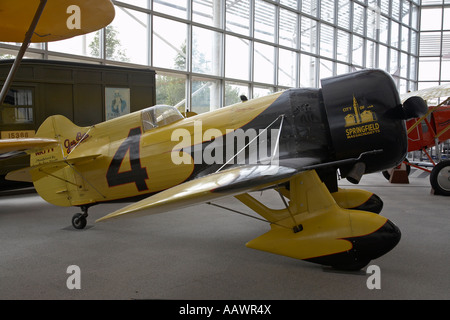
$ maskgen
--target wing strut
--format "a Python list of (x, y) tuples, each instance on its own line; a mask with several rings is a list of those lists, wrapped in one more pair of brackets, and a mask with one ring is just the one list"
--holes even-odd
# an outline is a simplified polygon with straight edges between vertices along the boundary
[(242, 215), (248, 217), (264, 222), (271, 224), (274, 224), (278, 226), (283, 228), (290, 229), (290, 228), (283, 225), (279, 224), (278, 223), (269, 221), (265, 219), (259, 218), (249, 214), (233, 209), (210, 202), (206, 202), (206, 204), (210, 205), (226, 210)]
[(293, 214), (292, 214), (291, 210), (284, 197), (280, 190), (279, 185), (276, 189), (275, 187), (276, 190), (280, 196), (293, 222), (294, 227), (293, 228), (293, 232), (296, 233), (297, 233), (303, 230), (303, 228), (301, 224), (297, 225), (297, 223), (295, 219)]
[(35, 29), (38, 23), (45, 6), (48, 0), (40, 0), (40, 2), (33, 19), (29, 28), (25, 36), (25, 38), (20, 49), (16, 58), (6, 79), (2, 89), (0, 93), (0, 105), (3, 104), (5, 98), (10, 87), (15, 74), (30, 43)]
[(252, 143), (262, 134), (268, 130), (276, 121), (281, 118), (281, 120), (278, 134), (277, 139), (276, 145), (274, 149), (274, 153), (271, 158), (271, 164), (273, 160), (278, 148), (281, 130), (282, 130), (283, 122), (285, 115), (283, 114), (279, 116), (263, 130), (255, 137), (250, 141), (240, 150), (232, 157), (221, 166), (216, 172), (217, 173), (219, 172), (229, 163), (243, 151)]

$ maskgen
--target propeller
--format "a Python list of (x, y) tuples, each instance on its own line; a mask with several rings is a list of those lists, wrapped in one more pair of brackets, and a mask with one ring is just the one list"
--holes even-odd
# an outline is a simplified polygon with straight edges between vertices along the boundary
[(394, 108), (389, 111), (391, 117), (397, 119), (408, 120), (413, 118), (417, 118), (421, 117), (427, 113), (428, 109), (427, 104), (424, 99), (418, 96), (412, 96), (405, 101), (401, 104)]
[(403, 108), (405, 117), (405, 121), (406, 120), (413, 118), (417, 118), (422, 116), (426, 114), (428, 110), (428, 108), (427, 104), (424, 100), (424, 99), (418, 96), (413, 96), (409, 98), (403, 103)]

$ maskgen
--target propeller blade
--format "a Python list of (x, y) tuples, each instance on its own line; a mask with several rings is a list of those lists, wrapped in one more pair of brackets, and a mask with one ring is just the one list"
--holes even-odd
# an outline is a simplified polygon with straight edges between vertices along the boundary
[(418, 118), (424, 115), (425, 115), (428, 110), (428, 108), (427, 104), (424, 100), (424, 99), (418, 96), (413, 96), (409, 98), (403, 103), (403, 108), (405, 116), (405, 120), (411, 119), (414, 118)]

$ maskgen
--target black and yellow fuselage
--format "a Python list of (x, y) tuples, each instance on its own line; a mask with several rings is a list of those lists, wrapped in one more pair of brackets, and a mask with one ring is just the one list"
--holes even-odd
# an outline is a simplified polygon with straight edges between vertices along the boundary
[[(398, 115), (401, 106), (397, 91), (390, 76), (381, 71), (371, 70), (322, 81), (322, 89), (292, 89), (191, 117), (176, 119), (157, 127), (146, 127), (147, 116), (145, 110), (85, 128), (77, 127), (64, 117), (54, 116), (46, 120), (39, 130), (36, 136), (59, 139), (59, 145), (31, 155), (31, 175), (38, 193), (48, 202), (62, 206), (89, 206), (96, 203), (143, 198), (200, 178), (212, 184), (206, 177), (215, 177), (214, 173), (244, 165), (257, 166), (262, 163), (275, 163), (279, 167), (293, 169), (292, 177), (276, 181), (270, 187), (275, 187), (289, 199), (289, 206), (282, 212), (264, 207), (244, 191), (237, 198), (272, 223), (272, 230), (247, 244), (251, 247), (297, 258), (335, 266), (360, 266), (392, 249), (401, 238), (398, 229), (388, 220), (373, 212), (350, 210), (350, 207), (360, 207), (373, 198), (371, 193), (347, 193), (344, 198), (337, 187), (336, 170), (343, 176), (358, 176), (392, 167), (401, 162), (406, 154), (406, 133), (404, 121)], [(227, 187), (211, 188), (210, 193), (228, 193)], [(239, 129), (243, 136), (234, 136)], [(186, 190), (175, 196), (183, 197)], [(252, 181), (257, 189), (258, 179)]]

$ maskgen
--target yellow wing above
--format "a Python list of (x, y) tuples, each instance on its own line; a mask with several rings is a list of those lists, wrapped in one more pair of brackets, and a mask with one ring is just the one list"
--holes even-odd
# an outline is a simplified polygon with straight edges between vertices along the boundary
[[(115, 14), (114, 6), (110, 0), (49, 0), (46, 4), (32, 38), (30, 42), (45, 42), (56, 41), (65, 39), (95, 31), (111, 23), (114, 18)], [(23, 42), (26, 33), (32, 21), (40, 2), (39, 0), (2, 0), (0, 6), (0, 19), (1, 23), (0, 34), (0, 41), (9, 42)], [(78, 26), (75, 22), (79, 22)]]

